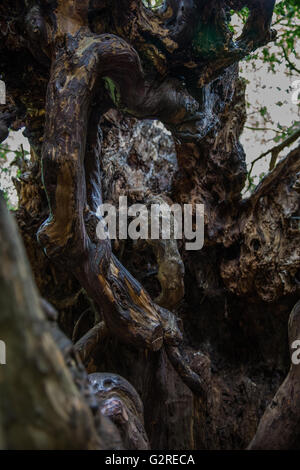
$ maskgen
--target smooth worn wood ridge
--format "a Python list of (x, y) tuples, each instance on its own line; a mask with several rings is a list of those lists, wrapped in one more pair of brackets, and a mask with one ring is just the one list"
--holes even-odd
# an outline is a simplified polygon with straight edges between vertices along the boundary
[[(0, 9), (0, 58), (8, 88), (9, 104), (0, 108), (0, 139), (5, 140), (10, 126), (25, 126), (32, 149), (30, 168), (17, 184), (20, 203), (17, 218), (38, 285), (43, 295), (50, 299), (49, 285), (55, 286), (51, 294), (59, 310), (59, 323), (69, 325), (68, 313), (85, 295), (93, 305), (95, 316), (92, 322), (88, 314), (77, 319), (77, 329), (85, 332), (69, 350), (86, 368), (95, 389), (89, 395), (90, 410), (78, 401), (78, 423), (83, 420), (83, 430), (90, 426), (89, 437), (83, 446), (79, 429), (72, 445), (79, 448), (105, 448), (107, 436), (114, 432), (94, 409), (93, 396), (118, 430), (115, 446), (124, 445), (129, 448), (183, 448), (246, 447), (253, 437), (265, 404), (279, 384), (286, 363), (277, 365), (278, 354), (284, 357), (283, 319), (299, 295), (299, 230), (293, 221), (299, 210), (299, 148), (292, 152), (273, 169), (247, 201), (242, 200), (241, 193), (247, 174), (244, 152), (239, 141), (246, 117), (244, 97), (246, 85), (238, 78), (238, 61), (273, 39), (276, 33), (270, 28), (275, 0), (168, 0), (157, 10), (146, 8), (142, 0), (74, 0), (40, 1), (5, 0)], [(160, 244), (147, 239), (145, 248), (154, 254), (160, 291), (155, 297), (145, 286), (141, 276), (133, 275), (132, 261), (118, 255), (110, 240), (98, 240), (96, 227), (100, 220), (97, 209), (112, 187), (116, 188), (114, 195), (123, 195), (126, 164), (131, 172), (146, 172), (147, 155), (139, 159), (138, 147), (124, 156), (133, 139), (130, 129), (144, 119), (158, 119), (171, 134), (177, 158), (167, 202), (205, 204), (205, 245), (201, 253), (185, 253), (174, 240)], [(297, 402), (285, 408), (270, 406), (264, 414), (250, 448), (299, 446), (299, 440), (292, 438), (296, 421), (280, 434), (287, 421), (280, 413), (296, 412)], [(234, 38), (229, 26), (230, 10), (240, 10), (246, 5), (250, 12), (240, 37)], [(296, 368), (292, 367), (287, 379), (277, 393), (275, 401), (289, 397), (295, 384)], [(142, 185), (141, 199), (148, 202), (164, 198), (150, 181)], [(69, 446), (68, 416), (63, 416), (64, 440), (58, 443), (45, 440), (45, 447)], [(124, 146), (112, 149), (118, 163), (105, 161), (105, 152), (121, 134)], [(273, 382), (263, 383), (264, 367), (276, 370), (280, 369)], [(41, 448), (44, 441), (36, 442), (34, 434), (25, 446)], [(261, 331), (269, 327), (276, 338), (272, 344), (271, 333), (262, 338)], [(61, 386), (61, 401), (65, 401), (69, 384)], [(123, 374), (133, 383), (141, 398), (125, 379), (118, 377)], [(253, 350), (249, 359), (245, 352), (249, 344)], [(61, 281), (62, 287), (61, 298), (55, 298)], [(4, 34), (2, 14), (9, 26)], [(4, 448), (14, 446), (12, 441), (1, 443)], [(179, 416), (183, 430), (176, 434)], [(247, 402), (243, 413), (239, 407), (243, 400)], [(257, 372), (255, 363), (266, 364)], [(228, 421), (228, 413), (232, 408), (234, 417)], [(274, 431), (276, 419), (283, 423)], [(3, 241), (8, 235), (3, 224)], [(97, 431), (103, 441), (97, 441)]]

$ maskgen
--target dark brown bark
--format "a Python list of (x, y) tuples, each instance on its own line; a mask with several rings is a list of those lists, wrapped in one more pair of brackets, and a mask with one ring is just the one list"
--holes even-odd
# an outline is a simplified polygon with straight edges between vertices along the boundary
[(99, 449), (104, 448), (101, 437), (97, 435), (90, 411), (74, 385), (72, 378), (64, 363), (63, 358), (52, 338), (41, 310), (37, 292), (32, 279), (30, 269), (15, 225), (8, 213), (3, 198), (0, 200), (0, 240), (1, 260), (0, 283), (0, 304), (1, 316), (0, 321), (1, 337), (7, 346), (7, 365), (1, 368), (0, 392), (1, 396), (0, 415), (0, 448), (5, 449), (57, 449), (72, 448)]
[[(269, 174), (249, 200), (243, 202), (241, 193), (246, 177), (245, 155), (238, 140), (245, 120), (244, 86), (238, 77), (237, 61), (275, 37), (270, 27), (274, 0), (233, 1), (171, 0), (155, 13), (144, 7), (142, 0), (86, 1), (58, 0), (55, 10), (51, 2), (6, 2), (0, 8), (1, 64), (11, 99), (10, 108), (3, 107), (0, 122), (8, 126), (8, 112), (15, 128), (25, 124), (32, 148), (32, 160), (26, 173), (17, 185), (20, 202), (17, 218), (41, 295), (58, 308), (58, 323), (75, 343), (74, 349), (80, 356), (88, 373), (95, 374), (101, 406), (116, 424), (126, 448), (147, 448), (149, 439), (151, 448), (177, 449), (198, 448), (245, 448), (254, 436), (261, 415), (286, 374), (288, 363), (285, 324), (290, 310), (299, 296), (299, 231), (293, 222), (299, 213), (299, 150), (295, 150)], [(117, 202), (119, 195), (127, 195), (130, 201), (149, 204), (153, 201), (205, 204), (205, 246), (201, 252), (186, 252), (182, 243), (171, 240), (164, 242), (99, 241), (94, 232), (99, 219), (95, 212), (102, 200)], [(106, 370), (126, 378), (138, 391), (144, 406), (144, 419), (136, 392), (121, 400), (123, 379), (115, 379), (122, 386), (105, 391), (103, 386)], [(239, 9), (246, 5), (251, 13), (241, 36), (234, 42), (228, 23), (230, 8)], [(165, 128), (148, 123), (147, 119), (159, 119)], [(129, 420), (118, 421), (117, 416), (130, 416)], [(287, 435), (286, 447), (295, 445)], [(35, 73), (28, 67), (28, 63), (35, 64)], [(20, 73), (27, 81), (20, 83)]]

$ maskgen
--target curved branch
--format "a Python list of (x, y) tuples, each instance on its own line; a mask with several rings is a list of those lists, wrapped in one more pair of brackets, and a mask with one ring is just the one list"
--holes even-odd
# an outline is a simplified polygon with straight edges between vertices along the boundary
[(275, 2), (275, 0), (245, 0), (243, 3), (250, 9), (250, 13), (240, 37), (237, 41), (239, 44), (248, 43), (252, 50), (265, 44), (270, 41), (274, 40), (276, 36), (276, 31), (270, 29), (272, 18)]
[(281, 143), (275, 146), (264, 152), (258, 157), (254, 159), (251, 163), (250, 169), (247, 176), (249, 183), (247, 190), (248, 191), (251, 187), (251, 175), (253, 168), (255, 164), (256, 163), (266, 156), (271, 153), (271, 160), (269, 166), (269, 171), (273, 170), (276, 164), (278, 156), (282, 150), (291, 145), (299, 138), (300, 138), (300, 129), (298, 129)]

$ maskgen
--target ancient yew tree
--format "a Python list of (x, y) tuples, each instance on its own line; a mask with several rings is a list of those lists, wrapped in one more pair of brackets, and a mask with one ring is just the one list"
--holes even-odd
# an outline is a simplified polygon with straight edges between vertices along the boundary
[[(289, 347), (299, 337), (300, 247), (299, 217), (300, 203), (300, 148), (294, 150), (267, 175), (248, 200), (241, 197), (247, 175), (244, 152), (239, 140), (245, 120), (244, 84), (238, 74), (238, 62), (251, 52), (273, 40), (276, 33), (270, 28), (275, 0), (166, 0), (155, 10), (141, 0), (2, 0), (0, 6), (0, 73), (7, 86), (7, 104), (0, 107), (0, 136), (3, 141), (9, 130), (24, 127), (31, 146), (31, 160), (22, 162), (20, 178), (15, 181), (20, 203), (15, 216), (37, 287), (36, 291), (16, 227), (1, 201), (0, 338), (6, 341), (10, 362), (0, 370), (0, 448), (164, 449), (187, 449), (300, 448), (299, 366), (290, 366)], [(95, 231), (100, 218), (96, 208), (103, 202), (118, 203), (119, 196), (127, 196), (130, 203), (205, 204), (205, 242), (202, 251), (187, 251), (182, 240), (100, 240)], [(250, 11), (241, 36), (235, 38), (229, 25), (231, 13), (245, 7)]]

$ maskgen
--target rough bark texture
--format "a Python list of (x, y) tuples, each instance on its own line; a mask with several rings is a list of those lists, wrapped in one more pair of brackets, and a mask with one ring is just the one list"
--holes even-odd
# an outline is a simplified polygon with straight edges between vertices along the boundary
[[(241, 195), (246, 176), (245, 156), (239, 140), (245, 120), (244, 85), (238, 76), (238, 61), (275, 37), (270, 27), (274, 0), (253, 0), (237, 1), (167, 0), (162, 8), (152, 12), (139, 0), (3, 1), (0, 7), (0, 69), (8, 88), (9, 103), (1, 108), (0, 122), (3, 138), (7, 128), (24, 126), (32, 148), (31, 159), (17, 184), (20, 205), (16, 216), (40, 294), (58, 310), (58, 324), (74, 345), (74, 354), (79, 355), (93, 384), (98, 413), (106, 414), (117, 427), (125, 448), (186, 449), (245, 449), (254, 436), (262, 415), (287, 372), (289, 363), (286, 327), (288, 316), (300, 293), (299, 212), (300, 149), (293, 150), (268, 176), (246, 202)], [(100, 241), (95, 233), (99, 217), (96, 212), (101, 201), (117, 203), (119, 196), (126, 196), (129, 202), (205, 203), (205, 246), (200, 252), (185, 251), (183, 241)], [(298, 447), (287, 430), (281, 441), (275, 433), (268, 443), (264, 436), (273, 429), (267, 410), (251, 447)], [(228, 26), (231, 9), (238, 9), (249, 6), (250, 14), (241, 36), (235, 41)], [(277, 392), (289, 394), (297, 374), (292, 368), (286, 383)], [(285, 410), (277, 406), (278, 419), (284, 428)]]
[(1, 449), (31, 448), (40, 449), (75, 449), (79, 447), (87, 449), (100, 449), (105, 447), (96, 432), (91, 413), (74, 384), (70, 373), (65, 366), (62, 355), (55, 344), (42, 312), (37, 293), (16, 227), (8, 213), (3, 198), (0, 200), (0, 228), (1, 262), (0, 283), (1, 335), (7, 346), (7, 366), (1, 368), (0, 392), (1, 396), (0, 426), (2, 438), (0, 444)]

